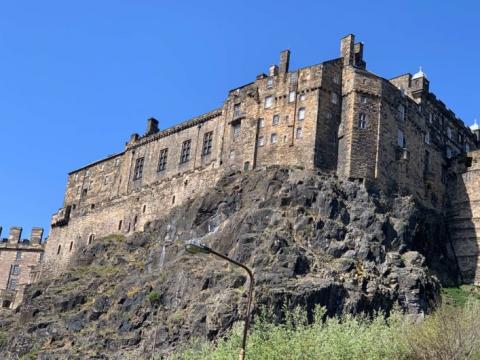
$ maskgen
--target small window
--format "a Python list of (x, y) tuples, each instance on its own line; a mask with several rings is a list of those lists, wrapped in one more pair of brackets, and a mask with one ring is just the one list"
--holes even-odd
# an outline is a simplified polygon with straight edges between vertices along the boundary
[(450, 139), (452, 139), (452, 129), (449, 127), (447, 127), (447, 137)]
[(285, 118), (285, 122), (288, 126), (289, 122), (289, 115), (286, 115)]
[(406, 143), (404, 133), (402, 130), (398, 129), (397, 132), (397, 145), (404, 148), (406, 147)]
[(463, 143), (464, 139), (461, 133), (459, 131), (458, 136), (458, 141), (461, 145)]
[(237, 123), (232, 126), (233, 128), (233, 136), (234, 140), (239, 138), (241, 134), (241, 123)]
[(290, 91), (289, 94), (288, 98), (288, 102), (291, 103), (295, 101), (296, 95), (295, 91)]
[(260, 117), (259, 121), (258, 125), (259, 123), (259, 128), (263, 128), (264, 126), (264, 120), (265, 119), (261, 118)]
[(120, 220), (118, 226), (118, 230), (120, 231), (122, 229), (123, 221), (124, 220)]
[(434, 114), (430, 113), (428, 115), (428, 120), (431, 125), (433, 122), (433, 115)]
[(134, 171), (134, 180), (142, 179), (143, 173), (144, 157), (141, 157), (136, 159)]
[(21, 251), (17, 251), (16, 254), (16, 260), (21, 260), (22, 256), (22, 252)]
[(13, 265), (11, 268), (11, 274), (14, 275), (18, 275), (20, 272), (20, 266), (18, 265)]
[(241, 115), (241, 104), (234, 104), (233, 110), (234, 114), (235, 119), (236, 117), (240, 117)]
[(361, 96), (361, 103), (363, 104), (367, 104), (367, 98), (365, 96)]
[(273, 88), (273, 78), (269, 77), (271, 78), (268, 78), (267, 83), (267, 88)]
[(425, 135), (425, 143), (427, 144), (431, 144), (431, 136), (429, 131), (427, 131)]
[(297, 139), (301, 139), (303, 136), (303, 131), (301, 127), (300, 127), (296, 129), (296, 137)]
[(107, 185), (108, 183), (109, 178), (107, 174), (104, 178), (104, 185)]
[(87, 195), (88, 190), (89, 189), (85, 188), (83, 189), (82, 190), (82, 194), (81, 192), (82, 197), (88, 196)]
[(59, 255), (61, 252), (61, 245), (58, 245), (57, 251), (57, 255)]
[(172, 196), (172, 204), (175, 204), (175, 196)]
[(95, 208), (95, 204), (93, 202), (90, 206), (92, 210)]
[(304, 120), (305, 116), (305, 108), (300, 108), (298, 111), (298, 120)]
[(336, 93), (332, 93), (331, 96), (331, 102), (334, 104), (338, 104), (338, 95)]
[(73, 248), (73, 240), (70, 244), (69, 251), (71, 252)]
[(338, 74), (334, 74), (333, 78), (333, 82), (336, 84), (339, 84), (340, 82), (340, 75)]
[(87, 178), (90, 174), (90, 170), (87, 170), (85, 174), (86, 177), (87, 175)]
[(168, 148), (165, 148), (160, 151), (160, 153), (158, 167), (157, 172), (163, 171), (166, 169), (168, 156)]
[(205, 156), (210, 154), (212, 149), (213, 137), (213, 132), (211, 131), (204, 134), (203, 144), (202, 151), (202, 155)]
[(446, 155), (448, 159), (452, 158), (453, 157), (453, 153), (452, 148), (451, 148), (447, 146), (446, 151)]
[(271, 136), (271, 144), (273, 144), (277, 143), (278, 140), (277, 135), (276, 133), (272, 133)]
[(398, 107), (398, 109), (399, 117), (401, 121), (405, 121), (405, 108), (403, 104), (400, 104)]
[(276, 113), (273, 117), (272, 121), (272, 125), (276, 126), (277, 125), (279, 124), (280, 120), (280, 116), (277, 114)]
[(258, 147), (260, 147), (264, 146), (264, 138), (265, 137), (262, 136), (258, 137), (257, 144)]
[(367, 121), (366, 114), (362, 113), (359, 114), (358, 124), (358, 128), (362, 129), (366, 129), (367, 125)]
[(301, 95), (300, 93), (299, 100), (300, 101), (304, 101), (306, 97), (306, 95), (302, 93)]
[(190, 139), (185, 141), (182, 144), (181, 155), (180, 162), (181, 164), (184, 163), (188, 162), (190, 159), (191, 141)]
[(17, 287), (17, 279), (12, 278), (9, 282), (8, 287), (11, 290), (15, 290)]
[(146, 211), (146, 205), (143, 205), (142, 212), (145, 213)]
[(229, 153), (229, 159), (232, 160), (235, 158), (235, 150), (233, 149), (231, 149)]
[(264, 108), (267, 109), (272, 107), (273, 103), (273, 96), (269, 96), (265, 98)]

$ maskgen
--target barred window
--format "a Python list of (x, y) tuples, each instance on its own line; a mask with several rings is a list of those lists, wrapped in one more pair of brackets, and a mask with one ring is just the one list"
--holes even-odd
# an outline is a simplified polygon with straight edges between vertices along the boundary
[(20, 269), (19, 265), (13, 265), (11, 269), (11, 274), (14, 275), (18, 275), (20, 273)]
[(213, 136), (213, 132), (211, 131), (204, 134), (203, 144), (202, 153), (203, 156), (210, 154), (212, 149)]
[(366, 129), (367, 123), (366, 114), (362, 113), (360, 113), (359, 116), (358, 124), (358, 128), (362, 129)]
[(191, 144), (191, 140), (190, 139), (185, 141), (182, 144), (181, 154), (180, 163), (185, 163), (189, 161), (190, 157)]
[(10, 279), (8, 286), (9, 289), (14, 290), (17, 288), (17, 279), (11, 278), (13, 279)]
[(134, 171), (134, 180), (141, 179), (143, 175), (143, 169), (144, 161), (144, 157), (142, 157), (136, 159)]
[(160, 153), (158, 167), (157, 171), (164, 171), (166, 168), (167, 164), (168, 152), (168, 148), (165, 148), (160, 151)]

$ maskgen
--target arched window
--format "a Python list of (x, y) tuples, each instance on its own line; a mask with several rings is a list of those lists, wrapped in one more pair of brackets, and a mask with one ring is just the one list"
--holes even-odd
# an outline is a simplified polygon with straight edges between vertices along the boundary
[(95, 239), (95, 235), (93, 234), (91, 234), (88, 239), (88, 245), (90, 245), (93, 241)]

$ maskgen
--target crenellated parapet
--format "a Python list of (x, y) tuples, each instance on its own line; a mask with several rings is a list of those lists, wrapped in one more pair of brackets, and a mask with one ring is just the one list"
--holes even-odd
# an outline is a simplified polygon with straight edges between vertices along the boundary
[(29, 238), (22, 238), (22, 227), (12, 226), (9, 230), (8, 237), (2, 239), (2, 227), (0, 225), (0, 250), (7, 248), (22, 249), (26, 249), (33, 248), (31, 249), (41, 248), (45, 247), (42, 241), (44, 229), (39, 227), (33, 227)]

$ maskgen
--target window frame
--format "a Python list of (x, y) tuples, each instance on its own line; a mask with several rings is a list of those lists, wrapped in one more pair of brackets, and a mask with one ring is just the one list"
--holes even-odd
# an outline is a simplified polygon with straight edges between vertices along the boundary
[(202, 156), (207, 156), (210, 154), (211, 154), (213, 146), (213, 131), (207, 131), (209, 132), (204, 133), (202, 149)]
[(167, 167), (168, 157), (168, 147), (160, 150), (159, 156), (159, 160), (157, 168), (157, 172), (165, 171)]
[(145, 157), (141, 156), (143, 157), (138, 157), (135, 161), (134, 173), (133, 180), (138, 180), (142, 178), (143, 176), (143, 170)]
[(183, 140), (182, 144), (180, 156), (180, 164), (184, 164), (190, 161), (191, 145), (191, 139), (189, 139), (184, 141)]

